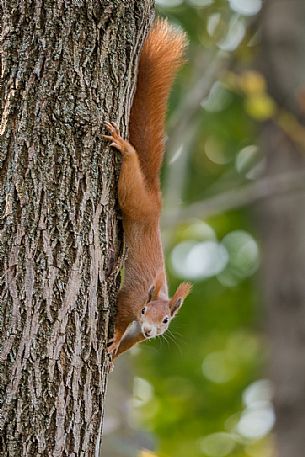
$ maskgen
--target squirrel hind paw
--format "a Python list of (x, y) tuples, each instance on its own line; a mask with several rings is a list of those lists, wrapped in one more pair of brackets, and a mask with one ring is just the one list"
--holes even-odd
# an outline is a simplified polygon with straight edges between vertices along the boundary
[(117, 125), (113, 123), (105, 122), (105, 125), (108, 130), (111, 134), (112, 135), (102, 135), (102, 138), (108, 141), (112, 141), (110, 145), (120, 151), (123, 156), (131, 156), (135, 154), (135, 151), (132, 145), (126, 140), (124, 140), (120, 134), (119, 129)]

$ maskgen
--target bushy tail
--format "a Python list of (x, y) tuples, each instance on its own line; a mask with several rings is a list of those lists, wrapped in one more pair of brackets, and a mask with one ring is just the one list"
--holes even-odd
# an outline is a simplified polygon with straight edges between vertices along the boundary
[(129, 141), (135, 148), (139, 155), (141, 166), (149, 186), (154, 188), (158, 186), (160, 169), (164, 152), (164, 127), (168, 96), (175, 76), (183, 60), (183, 53), (186, 43), (185, 34), (178, 32), (165, 20), (158, 19), (154, 24), (144, 44), (140, 57), (137, 85), (130, 118), (129, 130), (130, 134)]

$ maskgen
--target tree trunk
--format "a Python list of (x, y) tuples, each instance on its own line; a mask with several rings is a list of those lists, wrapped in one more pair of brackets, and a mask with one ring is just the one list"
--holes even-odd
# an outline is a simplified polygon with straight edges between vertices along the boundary
[[(276, 417), (275, 430), (279, 457), (299, 457), (304, 455), (305, 441), (305, 404), (304, 400), (305, 384), (305, 291), (304, 283), (305, 267), (305, 190), (297, 193), (275, 198), (265, 203), (261, 215), (263, 263), (263, 279), (267, 312), (267, 328), (271, 345), (270, 362), (270, 372), (275, 388), (275, 396), (274, 401)], [(300, 141), (301, 123), (304, 128), (304, 116), (305, 60), (304, 56), (305, 42), (305, 0), (267, 0), (262, 17), (262, 59), (264, 71), (271, 93), (285, 116), (281, 116), (283, 128), (289, 135), (280, 128), (277, 122), (269, 122), (263, 129), (261, 140), (264, 153), (267, 159), (267, 171), (269, 175), (284, 172), (305, 169), (305, 150)], [(287, 111), (294, 116), (286, 117)]]
[(119, 270), (122, 251), (122, 232), (117, 218), (116, 183), (119, 161), (113, 151), (101, 140), (104, 120), (115, 120), (126, 134), (139, 52), (152, 18), (153, 0), (100, 1), (26, 0), (2, 0), (0, 9), (2, 37), (1, 74), (1, 134), (0, 149), (1, 171), (0, 208), (1, 212), (0, 331), (1, 344), (0, 391), (0, 456), (98, 456), (101, 437), (103, 406), (107, 376), (107, 358), (104, 352), (107, 344), (109, 318), (115, 302), (119, 284)]

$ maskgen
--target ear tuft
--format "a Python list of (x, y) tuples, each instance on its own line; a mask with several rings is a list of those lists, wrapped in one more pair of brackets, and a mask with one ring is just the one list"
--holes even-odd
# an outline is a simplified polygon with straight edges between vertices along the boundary
[(172, 315), (176, 314), (180, 308), (184, 300), (189, 294), (190, 293), (192, 288), (192, 284), (187, 282), (182, 282), (178, 287), (169, 304), (171, 311)]
[(173, 295), (176, 296), (181, 297), (183, 300), (188, 296), (191, 291), (192, 287), (192, 284), (188, 282), (182, 282), (178, 287), (175, 294)]

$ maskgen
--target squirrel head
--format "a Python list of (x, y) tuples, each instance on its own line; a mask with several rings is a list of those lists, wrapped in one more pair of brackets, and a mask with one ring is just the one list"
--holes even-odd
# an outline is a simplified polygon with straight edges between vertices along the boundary
[(181, 307), (184, 300), (187, 297), (191, 290), (191, 284), (185, 282), (180, 284), (172, 298), (168, 299), (160, 298), (159, 295), (160, 289), (154, 286), (149, 290), (148, 299), (144, 307), (140, 311), (138, 318), (142, 333), (145, 338), (148, 339), (161, 335), (166, 331), (171, 321), (175, 316)]

